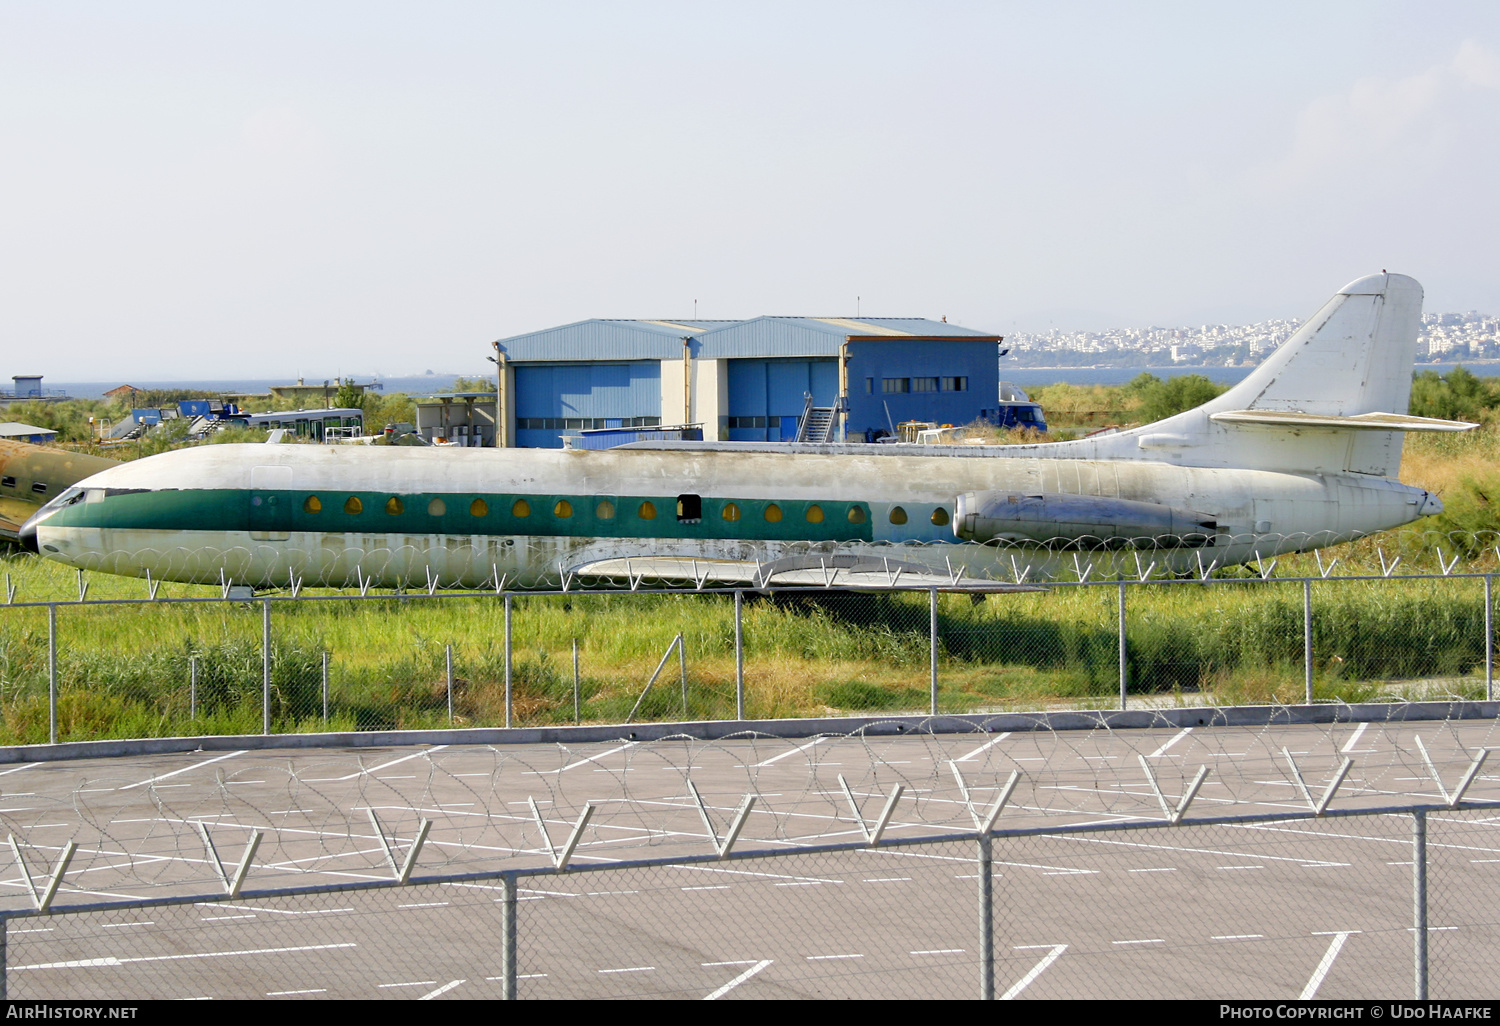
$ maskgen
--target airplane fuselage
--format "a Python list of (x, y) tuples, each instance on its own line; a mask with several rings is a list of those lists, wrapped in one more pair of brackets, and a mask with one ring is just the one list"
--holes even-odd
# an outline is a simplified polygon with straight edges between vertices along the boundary
[(319, 446), (214, 445), (159, 456), (97, 474), (34, 525), (36, 544), (51, 558), (87, 569), (181, 581), (232, 581), (259, 586), (312, 583), (483, 587), (503, 576), (516, 587), (547, 586), (574, 569), (604, 560), (650, 557), (767, 561), (810, 552), (867, 555), (964, 569), (970, 577), (1039, 580), (1074, 564), (1065, 546), (1012, 538), (977, 545), (956, 535), (956, 499), (967, 493), (1079, 496), (1169, 505), (1198, 512), (1214, 525), (1190, 545), (1137, 544), (1089, 556), (1101, 570), (1145, 546), (1164, 569), (1227, 564), (1335, 543), (1404, 524), (1434, 510), (1435, 501), (1424, 491), (1370, 475), (1186, 467), (1154, 462), (955, 455), (907, 455), (871, 447), (867, 454), (745, 452), (377, 449)]

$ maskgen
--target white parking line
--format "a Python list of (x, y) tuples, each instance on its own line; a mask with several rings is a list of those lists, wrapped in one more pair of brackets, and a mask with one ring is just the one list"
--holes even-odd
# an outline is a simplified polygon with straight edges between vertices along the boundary
[(287, 996), (308, 994), (323, 993), (327, 992), (326, 988), (320, 989), (312, 989), (294, 990), (278, 992), (267, 992), (266, 996)]
[(1307, 984), (1299, 997), (1300, 1000), (1309, 1000), (1313, 998), (1333, 964), (1346, 940), (1355, 931), (1333, 933), (1333, 939)]
[[(556, 771), (551, 771), (559, 774), (568, 770), (594, 762), (598, 759), (633, 747), (638, 742), (630, 742), (597, 754), (589, 756), (567, 765)], [(550, 771), (543, 771), (540, 775), (545, 775)]]
[(805, 956), (805, 960), (826, 960), (849, 959), (859, 959), (865, 957), (863, 954), (844, 954), (813, 956)]
[(808, 743), (754, 765), (752, 768), (760, 768), (771, 765), (780, 760), (804, 751), (824, 742), (829, 739), (825, 736), (816, 738)]
[(1150, 754), (1149, 758), (1153, 758), (1160, 757), (1181, 740), (1193, 731), (1193, 727), (1186, 727), (1162, 745), (1155, 751)]
[(425, 981), (418, 981), (391, 983), (377, 985), (377, 989), (395, 988), (417, 986), (431, 986), (435, 984), (436, 980), (429, 980)]
[(185, 767), (135, 783), (122, 786), (116, 789), (121, 791), (147, 785), (211, 764), (226, 760), (246, 753), (242, 750), (233, 752), (198, 762), (190, 766)]
[(1111, 943), (1115, 945), (1153, 944), (1160, 943), (1164, 943), (1164, 939), (1156, 938), (1158, 939), (1144, 939), (1124, 940), (1112, 941)]
[(422, 996), (419, 1000), (431, 1000), (463, 984), (466, 980), (454, 980)]
[(418, 752), (397, 758), (369, 769), (362, 769), (354, 773), (334, 778), (324, 778), (320, 780), (307, 782), (342, 782), (355, 779), (365, 775), (372, 775), (381, 770), (414, 759), (423, 757), (442, 750), (448, 747), (447, 745), (438, 745)]
[(1031, 945), (1018, 947), (1017, 950), (1033, 949), (1039, 947), (1051, 947), (1049, 953), (1035, 966), (1009, 989), (1001, 995), (1000, 1000), (1012, 1000), (1018, 995), (1056, 960), (1068, 947), (1064, 944), (1057, 945)]
[(1011, 732), (1004, 732), (980, 747), (953, 761), (964, 762), (972, 759), (1010, 736)]
[(109, 966), (117, 966), (136, 963), (210, 958), (351, 948), (358, 946), (352, 942), (258, 949), (247, 949), (217, 952), (190, 953), (128, 958), (117, 958), (112, 956), (9, 967), (11, 971)]
[(717, 1000), (725, 994), (772, 964), (772, 960), (762, 960), (743, 972), (727, 983), (706, 996), (704, 1000)]
[(1225, 941), (1247, 939), (1263, 939), (1263, 935), (1229, 935), (1215, 936), (1211, 937), (1212, 940), (1221, 941)]
[(596, 970), (597, 973), (602, 974), (629, 973), (647, 971), (656, 971), (656, 967), (628, 967), (626, 968), (604, 969)]
[(1368, 721), (1360, 724), (1353, 734), (1339, 751), (1343, 754), (1350, 754), (1369, 725)]
[(929, 950), (919, 950), (908, 952), (912, 955), (929, 955), (959, 953), (964, 953), (966, 949), (933, 949)]

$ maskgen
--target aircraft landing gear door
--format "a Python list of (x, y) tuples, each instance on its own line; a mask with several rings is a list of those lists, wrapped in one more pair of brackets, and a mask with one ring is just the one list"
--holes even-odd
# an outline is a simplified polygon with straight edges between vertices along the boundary
[(249, 524), (252, 541), (282, 541), (288, 539), (292, 512), (291, 503), (292, 467), (254, 467), (251, 471)]

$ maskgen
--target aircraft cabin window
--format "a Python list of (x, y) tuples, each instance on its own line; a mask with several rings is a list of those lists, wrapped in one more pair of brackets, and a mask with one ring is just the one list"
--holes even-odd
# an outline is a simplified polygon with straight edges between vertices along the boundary
[(446, 512), (446, 503), (440, 498), (434, 498), (428, 503), (427, 512), (430, 516), (439, 517), (443, 516)]
[(608, 500), (601, 500), (597, 505), (595, 511), (596, 518), (605, 520), (609, 520), (614, 518), (616, 514), (616, 509), (614, 504)]
[(824, 520), (824, 513), (822, 509), (819, 505), (814, 504), (809, 507), (806, 512), (806, 520), (810, 523), (822, 523)]
[(931, 521), (934, 525), (941, 526), (949, 524), (949, 515), (943, 507), (937, 507), (931, 515)]
[(391, 515), (401, 515), (404, 511), (404, 506), (399, 498), (393, 496), (385, 503), (385, 511)]
[(738, 506), (734, 503), (726, 503), (722, 510), (722, 517), (725, 521), (734, 522), (740, 520), (740, 511)]
[(677, 504), (677, 519), (679, 523), (701, 523), (702, 511), (702, 503), (701, 496), (693, 494), (678, 495)]
[(861, 506), (855, 505), (850, 507), (847, 514), (847, 518), (850, 523), (859, 524), (863, 524), (867, 519), (865, 511)]
[(0, 479), (0, 486), (11, 488), (16, 487), (16, 478), (13, 476), (5, 476)]
[(783, 516), (781, 508), (776, 504), (772, 503), (767, 506), (764, 513), (764, 519), (768, 522), (774, 523), (782, 521)]
[(640, 506), (638, 512), (640, 519), (645, 520), (652, 520), (656, 517), (657, 513), (656, 509), (653, 503), (649, 501), (643, 501)]
[(888, 518), (890, 523), (896, 525), (902, 525), (906, 524), (908, 519), (906, 511), (901, 506), (896, 506), (891, 509)]
[(476, 498), (471, 503), (469, 510), (471, 516), (476, 517), (483, 517), (487, 516), (489, 511), (487, 503), (483, 499)]
[(44, 494), (49, 490), (47, 484), (40, 482), (32, 483), (31, 489), (33, 493)]
[(511, 512), (514, 517), (522, 518), (530, 516), (530, 507), (528, 502), (523, 499), (517, 499), (513, 505)]
[(350, 496), (344, 504), (343, 509), (346, 514), (355, 515), (362, 513), (362, 502), (357, 496)]
[(554, 507), (553, 512), (556, 517), (563, 519), (570, 518), (573, 512), (571, 504), (566, 500), (559, 500)]
[(322, 507), (320, 499), (317, 496), (313, 495), (307, 497), (303, 504), (304, 513), (315, 514), (321, 511)]

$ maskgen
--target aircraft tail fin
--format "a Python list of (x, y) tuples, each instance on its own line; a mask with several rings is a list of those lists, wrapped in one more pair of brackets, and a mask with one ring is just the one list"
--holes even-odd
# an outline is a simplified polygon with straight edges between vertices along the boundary
[(1423, 294), (1418, 281), (1406, 275), (1383, 273), (1355, 280), (1337, 293), (1286, 342), (1240, 383), (1205, 405), (1152, 424), (1083, 442), (1093, 452), (1076, 451), (1068, 455), (1113, 459), (1159, 459), (1189, 465), (1308, 471), (1356, 472), (1392, 477), (1398, 472), (1404, 430), (1434, 430), (1416, 418), (1384, 417), (1353, 420), (1367, 414), (1405, 415), (1408, 409)]

